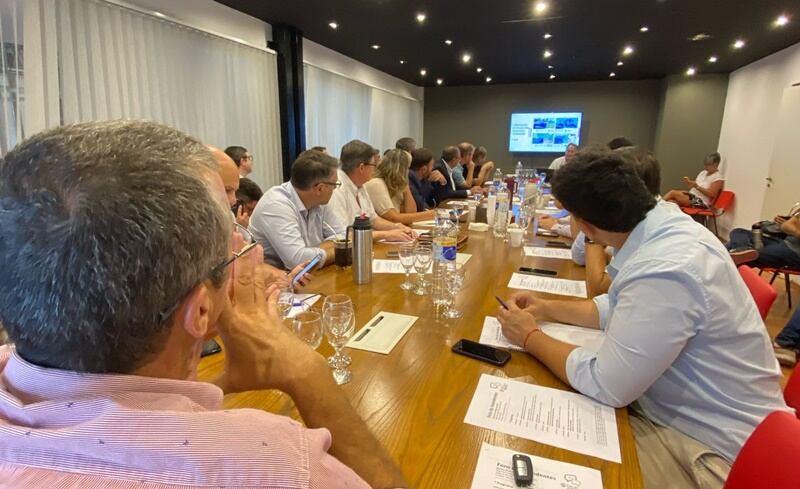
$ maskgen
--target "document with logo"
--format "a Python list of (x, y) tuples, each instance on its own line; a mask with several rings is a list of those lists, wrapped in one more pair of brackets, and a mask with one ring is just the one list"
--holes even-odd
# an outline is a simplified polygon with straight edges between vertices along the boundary
[(614, 409), (579, 394), (483, 374), (466, 414), (465, 423), (532, 440), (538, 442), (619, 463), (621, 459), (620, 445)]
[(533, 483), (530, 487), (536, 489), (602, 489), (602, 476), (600, 472), (594, 469), (568, 463), (556, 461), (491, 445), (483, 442), (472, 483), (471, 489), (509, 489), (516, 488), (511, 465), (512, 458), (514, 454), (528, 455), (531, 459), (533, 471)]
[[(553, 322), (539, 321), (539, 326), (545, 334), (561, 341), (586, 348), (598, 352), (605, 338), (605, 333), (599, 330)], [(484, 321), (479, 343), (490, 346), (518, 351), (522, 351), (521, 347), (513, 344), (503, 335), (501, 325), (495, 317), (487, 316)]]
[(559, 295), (571, 296), (583, 298), (587, 298), (586, 283), (583, 281), (562, 279), (517, 273), (513, 273), (510, 281), (507, 287), (517, 289), (523, 289)]
[(572, 259), (571, 249), (525, 246), (524, 249), (525, 256), (560, 259)]

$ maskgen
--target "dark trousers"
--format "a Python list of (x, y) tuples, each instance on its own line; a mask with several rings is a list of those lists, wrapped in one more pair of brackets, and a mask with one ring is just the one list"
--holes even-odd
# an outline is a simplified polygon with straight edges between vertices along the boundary
[(779, 345), (785, 348), (800, 349), (800, 307), (795, 309), (795, 310), (791, 318), (775, 339), (775, 342)]
[[(757, 266), (781, 267), (785, 266), (800, 267), (800, 256), (790, 248), (786, 244), (783, 240), (766, 237), (762, 237), (763, 248), (759, 250), (759, 258), (752, 265)], [(739, 248), (753, 248), (752, 233), (750, 230), (738, 228), (731, 231), (729, 241), (726, 246), (728, 250)]]

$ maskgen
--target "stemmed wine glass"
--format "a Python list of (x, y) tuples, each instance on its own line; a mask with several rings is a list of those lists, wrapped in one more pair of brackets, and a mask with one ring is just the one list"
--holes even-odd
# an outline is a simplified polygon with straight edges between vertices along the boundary
[(406, 290), (412, 290), (415, 286), (410, 280), (411, 271), (414, 267), (416, 248), (416, 244), (412, 242), (401, 245), (399, 249), (399, 259), (405, 270), (405, 281), (400, 286), (401, 289)]
[(420, 243), (416, 248), (414, 266), (418, 274), (417, 283), (414, 293), (421, 296), (425, 294), (427, 285), (423, 275), (428, 271), (432, 260), (432, 245)]
[(297, 315), (293, 321), (293, 329), (296, 335), (315, 350), (320, 346), (323, 334), (320, 313), (313, 311), (306, 311)]
[(294, 294), (290, 286), (280, 289), (277, 301), (277, 307), (281, 320), (286, 320), (292, 309), (294, 301)]
[(450, 296), (449, 307), (445, 314), (446, 317), (452, 319), (457, 319), (462, 317), (463, 313), (457, 310), (456, 305), (456, 298), (457, 294), (463, 287), (465, 279), (465, 273), (463, 265), (459, 263), (453, 262), (447, 264), (445, 270), (445, 279), (447, 290)]
[(326, 298), (323, 307), (322, 319), (328, 341), (335, 350), (335, 354), (327, 360), (333, 371), (333, 377), (339, 385), (349, 382), (352, 376), (351, 372), (346, 368), (350, 363), (350, 358), (343, 354), (341, 350), (347, 343), (354, 333), (354, 311), (351, 299), (345, 294), (334, 294)]

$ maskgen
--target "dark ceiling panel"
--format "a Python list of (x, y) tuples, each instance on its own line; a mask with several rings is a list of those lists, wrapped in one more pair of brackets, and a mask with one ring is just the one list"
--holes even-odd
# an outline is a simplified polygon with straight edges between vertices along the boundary
[[(492, 77), (492, 83), (546, 82), (552, 72), (558, 81), (607, 79), (612, 71), (618, 79), (645, 79), (685, 72), (690, 65), (696, 67), (698, 73), (726, 73), (800, 41), (800, 0), (541, 0), (550, 5), (541, 17), (534, 16), (532, 0), (420, 0), (412, 2), (407, 0), (217, 0), (222, 3), (272, 24), (285, 23), (299, 28), (307, 38), (387, 73), (417, 85), (434, 86), (436, 78), (442, 78), (447, 86), (483, 84), (487, 75)], [(773, 21), (781, 14), (788, 15), (789, 23), (782, 27), (773, 26)], [(731, 46), (736, 38), (743, 38), (747, 45), (738, 51)], [(425, 12), (428, 19), (421, 25), (415, 20), (416, 12)], [(636, 50), (629, 56), (622, 56), (623, 47), (629, 43)], [(712, 36), (706, 41), (691, 41), (700, 32)], [(460, 60), (464, 52), (472, 54), (472, 61), (465, 65)], [(335, 20), (340, 27), (334, 31), (327, 24)], [(542, 58), (545, 48), (553, 52), (549, 59)], [(719, 59), (713, 65), (706, 60), (713, 54)], [(421, 77), (419, 71), (427, 68), (427, 77)], [(650, 29), (645, 34), (639, 31), (643, 25)], [(374, 43), (382, 46), (377, 50), (370, 48)], [(443, 42), (450, 38), (454, 43), (449, 46)], [(544, 33), (553, 37), (545, 41)]]

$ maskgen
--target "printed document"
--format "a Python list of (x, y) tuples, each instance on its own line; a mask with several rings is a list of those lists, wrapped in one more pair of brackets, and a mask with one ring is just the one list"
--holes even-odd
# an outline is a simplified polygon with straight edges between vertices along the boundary
[[(601, 345), (605, 338), (605, 333), (599, 330), (553, 322), (539, 321), (539, 326), (545, 334), (561, 341), (589, 349), (595, 352), (599, 351)], [(500, 323), (495, 317), (487, 316), (484, 321), (479, 343), (490, 346), (518, 351), (522, 351), (521, 347), (510, 343), (503, 334)]]
[(583, 281), (562, 279), (517, 273), (513, 273), (510, 281), (507, 287), (517, 289), (523, 289), (559, 295), (571, 296), (583, 298), (587, 298), (586, 283)]
[(572, 259), (571, 249), (525, 246), (524, 249), (525, 256), (560, 259), (565, 259), (569, 260)]

